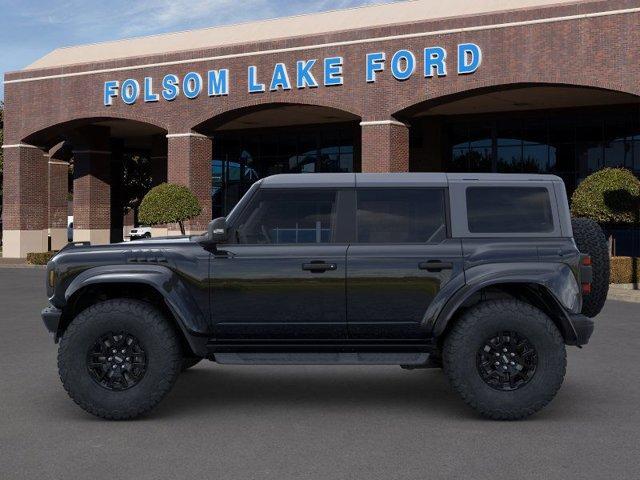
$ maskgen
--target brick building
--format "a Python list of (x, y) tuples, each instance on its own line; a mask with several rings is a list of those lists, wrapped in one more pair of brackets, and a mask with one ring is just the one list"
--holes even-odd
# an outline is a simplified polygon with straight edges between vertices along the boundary
[(114, 206), (122, 176), (122, 155), (134, 151), (151, 158), (153, 184), (166, 181), (188, 185), (200, 199), (205, 212), (188, 226), (191, 232), (203, 231), (209, 219), (226, 213), (255, 179), (281, 172), (360, 171), (368, 172), (435, 171), (551, 172), (563, 177), (570, 191), (588, 173), (608, 165), (640, 170), (640, 62), (635, 58), (640, 44), (640, 5), (639, 1), (511, 0), (447, 1), (417, 0), (55, 50), (26, 68), (5, 75), (4, 257), (23, 257), (26, 253), (60, 248), (66, 241), (67, 163), (73, 162), (74, 239), (98, 243), (119, 240), (122, 235), (122, 211)]

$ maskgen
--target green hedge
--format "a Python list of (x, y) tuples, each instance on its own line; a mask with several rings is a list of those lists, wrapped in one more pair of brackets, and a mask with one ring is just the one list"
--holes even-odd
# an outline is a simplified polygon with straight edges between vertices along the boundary
[(47, 251), (49, 252), (29, 253), (27, 255), (27, 263), (34, 265), (46, 265), (51, 258), (58, 252), (56, 251)]
[[(610, 283), (615, 284), (624, 284), (640, 282), (640, 258), (624, 257), (611, 257), (611, 276)], [(633, 273), (635, 265), (635, 276)]]
[(593, 173), (581, 182), (572, 196), (571, 203), (571, 212), (574, 217), (588, 217), (599, 223), (612, 224), (630, 224), (638, 222), (638, 208), (640, 197), (640, 182), (631, 171), (621, 168), (606, 168)]

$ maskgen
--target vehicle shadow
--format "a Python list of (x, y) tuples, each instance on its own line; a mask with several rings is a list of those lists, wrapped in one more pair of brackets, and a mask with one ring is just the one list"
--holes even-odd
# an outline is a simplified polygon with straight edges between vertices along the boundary
[(360, 412), (367, 409), (388, 408), (398, 408), (420, 412), (438, 412), (473, 417), (473, 413), (450, 388), (444, 375), (440, 369), (403, 371), (398, 367), (356, 367), (308, 366), (288, 367), (266, 366), (255, 367), (241, 366), (203, 365), (183, 373), (169, 396), (165, 399), (156, 415), (171, 416), (180, 413), (198, 414), (222, 408), (231, 413), (258, 406), (262, 409), (281, 408), (329, 409), (338, 407), (342, 409), (353, 408)]

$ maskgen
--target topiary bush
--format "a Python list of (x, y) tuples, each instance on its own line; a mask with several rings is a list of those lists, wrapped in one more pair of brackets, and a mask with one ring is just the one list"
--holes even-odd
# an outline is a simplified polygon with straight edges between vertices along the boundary
[(187, 187), (180, 185), (163, 183), (157, 186), (152, 189), (146, 194), (141, 203), (139, 209), (139, 220), (142, 224), (153, 225), (172, 223), (178, 223), (182, 234), (184, 235), (185, 231), (183, 222), (202, 214), (202, 207), (200, 206), (196, 197)]
[(590, 218), (599, 223), (610, 224), (632, 224), (638, 222), (638, 210), (640, 195), (640, 181), (631, 171), (621, 168), (605, 168), (590, 175), (581, 183), (572, 195), (571, 204), (571, 212), (573, 216)]

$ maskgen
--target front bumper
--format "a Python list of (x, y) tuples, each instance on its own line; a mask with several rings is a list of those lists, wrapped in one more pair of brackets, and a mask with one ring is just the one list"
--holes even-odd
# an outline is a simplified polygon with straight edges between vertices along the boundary
[(57, 335), (61, 321), (62, 315), (62, 310), (50, 305), (42, 310), (41, 315), (43, 321), (48, 331)]
[(572, 314), (568, 316), (576, 334), (576, 340), (575, 345), (580, 346), (588, 344), (590, 338), (594, 330), (594, 326), (595, 324), (593, 320), (581, 314)]

